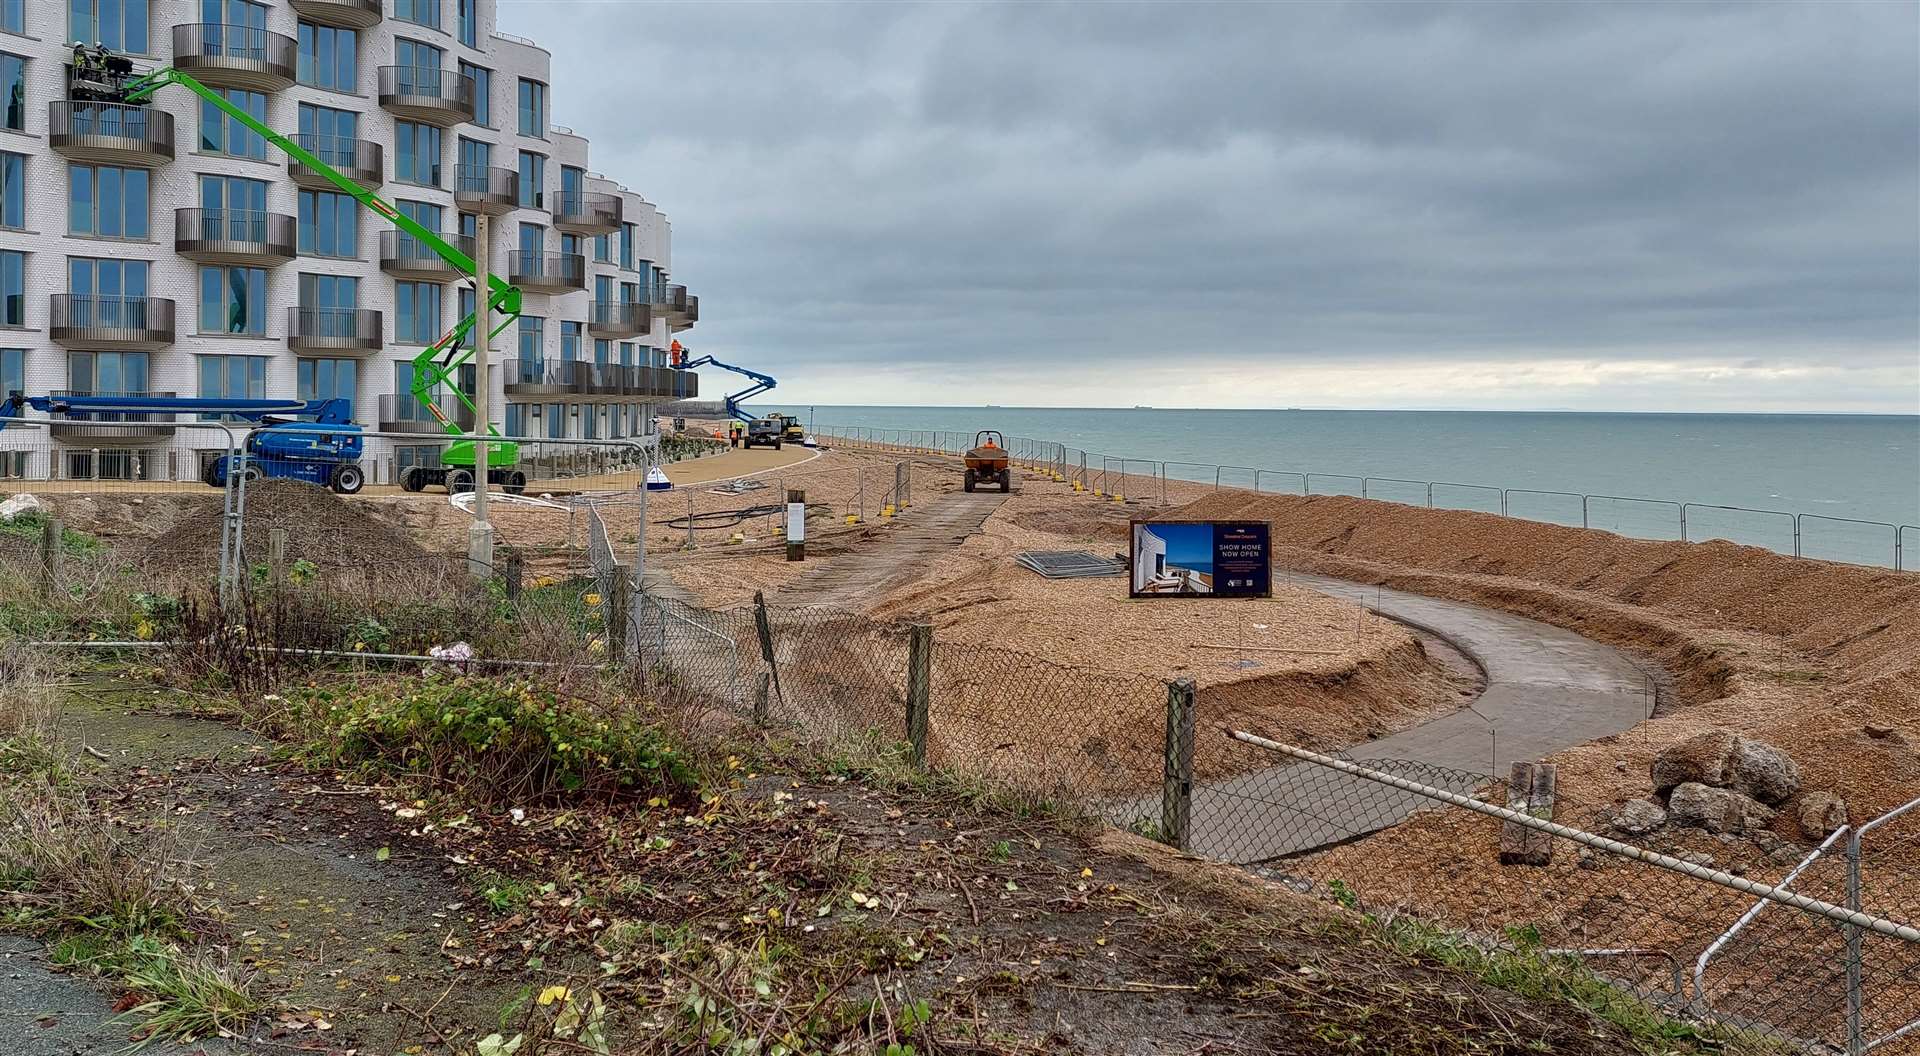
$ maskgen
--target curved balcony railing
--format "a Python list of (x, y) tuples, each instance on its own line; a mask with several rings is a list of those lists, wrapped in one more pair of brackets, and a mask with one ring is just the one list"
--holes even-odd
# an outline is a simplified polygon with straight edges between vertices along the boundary
[(206, 262), (269, 265), (290, 259), (296, 255), (296, 218), (288, 215), (254, 210), (184, 208), (176, 210), (176, 251), (189, 258)]
[(581, 191), (554, 195), (552, 203), (555, 226), (569, 232), (583, 234), (605, 234), (618, 230), (623, 220), (623, 201), (619, 196), (607, 193)]
[(293, 9), (307, 20), (326, 25), (362, 29), (371, 28), (383, 20), (382, 0), (289, 0)]
[(473, 78), (455, 71), (425, 66), (380, 66), (376, 72), (380, 107), (404, 117), (444, 126), (473, 121), (476, 115), (477, 86)]
[(52, 294), (49, 306), (50, 337), (56, 344), (102, 350), (152, 350), (172, 344), (176, 338), (175, 301), (163, 298), (68, 294)]
[(173, 26), (173, 65), (206, 84), (266, 92), (278, 91), (292, 84), (296, 76), (297, 42), (286, 35), (248, 26), (218, 23), (198, 23)]
[[(443, 434), (447, 430), (422, 401), (410, 394), (382, 393), (377, 398), (377, 421), (381, 431), (429, 434)], [(476, 418), (456, 394), (444, 391), (436, 394), (433, 402), (447, 418), (462, 430), (471, 431)]]
[(545, 292), (560, 292), (584, 289), (586, 281), (586, 257), (582, 254), (554, 254), (514, 251), (509, 254), (509, 282), (530, 291)]
[(594, 301), (589, 306), (587, 330), (595, 336), (613, 338), (634, 336), (645, 333), (651, 328), (651, 314), (648, 305), (625, 302), (610, 302)]
[(287, 343), (292, 351), (309, 353), (378, 352), (384, 345), (384, 317), (379, 310), (355, 308), (324, 308), (295, 306), (288, 309)]
[[(378, 142), (317, 134), (299, 134), (291, 137), (294, 142), (324, 164), (340, 172), (349, 179), (362, 184), (380, 185), (384, 178), (384, 156), (382, 147)], [(303, 186), (332, 189), (336, 186), (319, 171), (289, 156), (288, 163), (289, 176), (294, 182)]]
[[(438, 281), (450, 281), (467, 275), (444, 259), (426, 243), (402, 231), (390, 229), (379, 233), (380, 265), (383, 271), (402, 277)], [(457, 247), (462, 254), (471, 257), (476, 247), (472, 236), (453, 237), (442, 233), (441, 238)]]
[(501, 167), (472, 165), (456, 165), (454, 172), (453, 195), (459, 211), (499, 215), (517, 208), (520, 194), (519, 172)]
[(158, 165), (175, 157), (175, 126), (172, 114), (144, 106), (79, 100), (52, 100), (49, 105), (49, 146), (64, 156), (83, 161), (141, 165)]

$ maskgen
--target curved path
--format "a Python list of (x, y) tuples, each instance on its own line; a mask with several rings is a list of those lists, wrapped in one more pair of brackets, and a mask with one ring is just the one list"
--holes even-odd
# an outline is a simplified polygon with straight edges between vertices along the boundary
[[(1354, 760), (1397, 761), (1392, 769), (1411, 779), (1459, 786), (1477, 783), (1471, 775), (1503, 775), (1513, 761), (1535, 761), (1554, 752), (1627, 729), (1650, 715), (1655, 697), (1654, 679), (1622, 652), (1558, 627), (1472, 605), (1314, 575), (1279, 573), (1278, 578), (1348, 600), (1445, 639), (1477, 662), (1486, 673), (1486, 689), (1471, 706), (1384, 738), (1355, 746), (1345, 753)], [(1194, 786), (1191, 818), (1193, 853), (1243, 864), (1271, 860), (1365, 834), (1393, 824), (1427, 800), (1308, 764), (1290, 764)], [(1204, 723), (1195, 736), (1222, 736)]]

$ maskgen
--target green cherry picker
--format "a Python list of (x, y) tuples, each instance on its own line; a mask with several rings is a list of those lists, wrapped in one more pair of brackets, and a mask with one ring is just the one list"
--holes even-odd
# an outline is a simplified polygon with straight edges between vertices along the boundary
[[(474, 260), (437, 232), (426, 228), (368, 189), (346, 177), (297, 142), (269, 128), (223, 95), (171, 66), (136, 77), (130, 62), (101, 48), (75, 47), (73, 90), (94, 99), (141, 104), (167, 84), (181, 85), (339, 188), (463, 274), (470, 276), (477, 270)], [(473, 358), (473, 346), (465, 340), (481, 318), (500, 317), (488, 337), (498, 336), (521, 315), (521, 291), (496, 274), (488, 274), (485, 316), (479, 310), (463, 319), (415, 358), (410, 393), (451, 436), (467, 434), (440, 406), (439, 391), (444, 382), (471, 414), (478, 411), (471, 396), (454, 380), (456, 372)], [(440, 467), (409, 467), (398, 483), (409, 492), (442, 485), (451, 493), (471, 490), (476, 479), (474, 442), (458, 439), (442, 452)], [(515, 494), (523, 490), (527, 479), (519, 467), (519, 447), (515, 442), (487, 443), (487, 481)], [(491, 437), (501, 436), (491, 422), (486, 425)]]

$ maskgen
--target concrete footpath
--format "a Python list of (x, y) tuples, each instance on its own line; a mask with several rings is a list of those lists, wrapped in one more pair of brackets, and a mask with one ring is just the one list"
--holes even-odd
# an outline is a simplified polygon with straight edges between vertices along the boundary
[[(1557, 751), (1625, 730), (1650, 715), (1655, 701), (1655, 683), (1648, 673), (1618, 650), (1541, 622), (1462, 603), (1307, 574), (1281, 573), (1278, 578), (1354, 602), (1449, 641), (1483, 667), (1487, 688), (1470, 706), (1390, 736), (1353, 747), (1345, 754), (1358, 761), (1397, 761), (1387, 769), (1408, 779), (1451, 786), (1457, 792), (1477, 782), (1470, 775), (1504, 776), (1514, 760), (1538, 760)], [(1368, 833), (1395, 823), (1430, 800), (1309, 764), (1288, 764), (1194, 787), (1192, 812), (1193, 852), (1241, 864), (1267, 861)], [(1136, 816), (1158, 817), (1158, 801), (1135, 805)], [(1197, 736), (1223, 736), (1201, 718)]]

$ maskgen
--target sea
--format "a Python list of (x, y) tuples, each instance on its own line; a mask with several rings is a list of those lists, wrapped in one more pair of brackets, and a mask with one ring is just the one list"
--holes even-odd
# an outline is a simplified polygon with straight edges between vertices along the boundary
[(1433, 505), (1499, 511), (1561, 523), (1581, 523), (1649, 538), (1679, 538), (1683, 511), (1689, 539), (1726, 538), (1791, 552), (1796, 523), (1807, 555), (1892, 565), (1895, 534), (1903, 540), (1904, 568), (1920, 568), (1920, 416), (1436, 411), (1226, 410), (1131, 408), (788, 406), (779, 407), (824, 433), (847, 427), (971, 432), (991, 428), (1012, 436), (1054, 441), (1091, 454), (1090, 471), (1099, 473), (1100, 455), (1168, 463), (1167, 477), (1251, 486), (1256, 468), (1263, 491), (1360, 494), (1362, 477), (1369, 497), (1424, 504), (1433, 481)]

